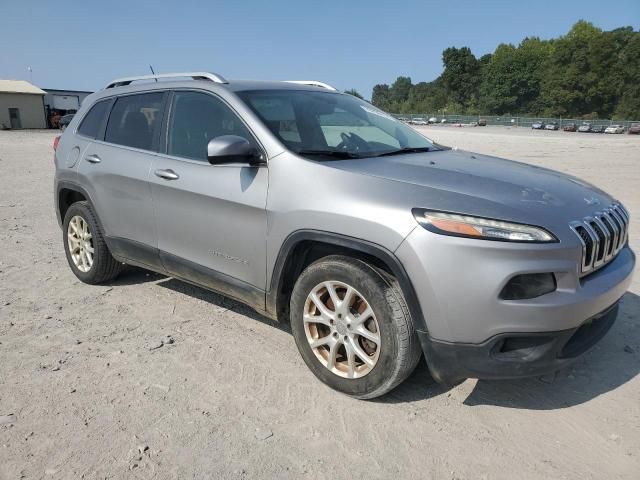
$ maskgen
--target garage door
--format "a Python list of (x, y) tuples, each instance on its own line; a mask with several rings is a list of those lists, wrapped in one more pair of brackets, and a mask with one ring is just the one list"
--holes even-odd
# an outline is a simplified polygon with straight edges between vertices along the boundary
[(80, 105), (79, 98), (78, 96), (73, 96), (57, 95), (53, 95), (53, 108), (61, 110), (78, 110)]

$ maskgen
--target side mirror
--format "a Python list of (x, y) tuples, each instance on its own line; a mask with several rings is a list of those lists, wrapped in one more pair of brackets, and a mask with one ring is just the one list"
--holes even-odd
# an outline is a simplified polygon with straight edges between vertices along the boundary
[(250, 144), (248, 140), (242, 137), (234, 135), (225, 135), (214, 138), (208, 142), (207, 149), (208, 161), (212, 164), (243, 163), (247, 162), (253, 165), (259, 165), (265, 163), (263, 156), (257, 149)]

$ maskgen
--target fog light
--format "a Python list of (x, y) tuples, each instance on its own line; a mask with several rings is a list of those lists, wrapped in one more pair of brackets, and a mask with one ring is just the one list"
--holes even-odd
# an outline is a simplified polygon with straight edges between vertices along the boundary
[(500, 293), (499, 298), (503, 300), (517, 300), (530, 299), (538, 297), (556, 290), (556, 281), (553, 273), (536, 273), (534, 274), (523, 274), (515, 276), (507, 283)]

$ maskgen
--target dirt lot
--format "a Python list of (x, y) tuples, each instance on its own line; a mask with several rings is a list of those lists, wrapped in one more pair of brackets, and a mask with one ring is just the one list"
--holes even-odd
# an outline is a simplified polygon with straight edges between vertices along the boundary
[[(318, 382), (301, 361), (287, 328), (279, 328), (243, 306), (212, 293), (161, 276), (133, 269), (109, 286), (81, 285), (67, 266), (52, 205), (53, 162), (51, 149), (53, 132), (0, 132), (0, 479), (154, 478), (158, 479), (271, 478), (323, 478), (606, 479), (640, 479), (640, 274), (636, 277), (614, 328), (594, 350), (555, 377), (499, 382), (469, 380), (449, 391), (432, 382), (423, 364), (403, 386), (379, 401), (359, 402), (335, 393)], [(445, 144), (556, 168), (593, 182), (616, 194), (630, 209), (635, 224), (630, 243), (640, 251), (640, 137), (595, 135), (486, 128), (426, 127), (428, 135)]]

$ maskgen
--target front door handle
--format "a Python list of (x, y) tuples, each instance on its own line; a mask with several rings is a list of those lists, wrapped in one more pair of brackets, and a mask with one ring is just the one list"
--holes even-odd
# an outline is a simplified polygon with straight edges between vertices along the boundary
[(101, 162), (100, 156), (93, 154), (90, 155), (86, 156), (85, 159), (87, 162), (95, 164)]
[(168, 180), (174, 180), (179, 179), (179, 175), (172, 170), (170, 169), (159, 169), (154, 171), (155, 175), (161, 178)]

